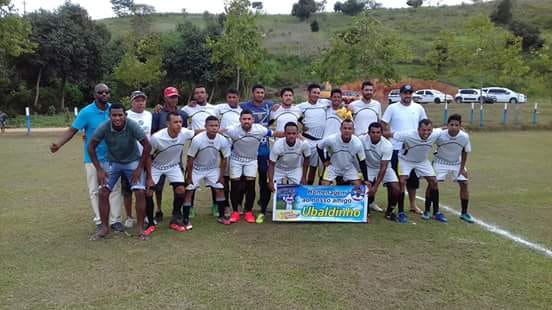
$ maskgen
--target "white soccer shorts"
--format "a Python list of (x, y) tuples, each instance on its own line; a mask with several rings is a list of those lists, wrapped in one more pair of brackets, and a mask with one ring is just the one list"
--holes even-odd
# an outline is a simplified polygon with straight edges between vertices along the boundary
[(333, 166), (331, 164), (327, 166), (323, 176), (323, 180), (327, 181), (332, 182), (338, 177), (342, 177), (345, 182), (363, 179), (359, 176), (359, 172), (353, 167), (351, 169), (345, 170), (338, 169)]
[(278, 184), (284, 184), (284, 181), (287, 180), (287, 184), (300, 184), (302, 176), (302, 168), (298, 168), (291, 170), (282, 170), (275, 167), (274, 174), (274, 181)]
[[(384, 175), (382, 183), (383, 184), (395, 182), (398, 182), (398, 179), (394, 171), (391, 167), (392, 166), (388, 166)], [(368, 174), (369, 180), (374, 183), (379, 173), (379, 169), (369, 168), (368, 169)]]
[(159, 181), (162, 175), (165, 175), (165, 178), (168, 179), (168, 180), (170, 184), (177, 183), (184, 183), (184, 176), (180, 166), (177, 165), (165, 170), (158, 169), (152, 166), (151, 171), (153, 180), (155, 184), (159, 183)]
[(453, 181), (457, 182), (460, 181), (468, 181), (468, 178), (460, 174), (459, 176), (460, 165), (446, 165), (438, 163), (435, 163), (434, 166), (433, 166), (437, 177), (437, 181), (438, 181), (442, 182), (446, 180), (448, 175), (450, 175)]
[(242, 176), (256, 178), (257, 174), (257, 168), (258, 164), (256, 159), (248, 161), (241, 161), (230, 159), (230, 179), (238, 179)]
[(311, 153), (309, 159), (309, 166), (312, 167), (318, 167), (320, 163), (320, 162), (317, 150), (317, 146), (318, 142), (321, 142), (318, 140), (312, 140), (306, 139), (304, 140), (308, 143), (310, 150)]
[(429, 160), (424, 161), (420, 162), (412, 162), (404, 160), (399, 157), (399, 161), (398, 168), (400, 176), (406, 176), (410, 175), (411, 171), (414, 170), (416, 175), (419, 177), (435, 176), (435, 172)]
[(223, 189), (224, 185), (218, 182), (220, 175), (220, 168), (212, 168), (214, 169), (202, 170), (192, 169), (192, 184), (190, 184), (185, 188), (188, 190), (194, 190), (200, 187), (202, 180), (206, 186), (217, 189)]

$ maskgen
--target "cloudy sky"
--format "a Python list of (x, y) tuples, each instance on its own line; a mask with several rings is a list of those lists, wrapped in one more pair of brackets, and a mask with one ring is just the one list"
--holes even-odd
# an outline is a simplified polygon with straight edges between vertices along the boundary
[[(157, 12), (180, 12), (185, 8), (187, 12), (194, 13), (201, 13), (207, 11), (214, 13), (219, 13), (223, 11), (224, 5), (224, 0), (185, 0), (181, 1), (169, 0), (157, 0), (153, 1), (143, 0), (135, 0), (136, 3), (143, 3), (155, 6)], [(111, 5), (109, 0), (72, 0), (71, 2), (79, 4), (86, 9), (93, 19), (99, 19), (113, 16)], [(26, 3), (26, 11), (28, 12), (36, 10), (40, 8), (51, 10), (63, 4), (65, 0), (12, 0), (12, 2), (20, 12), (23, 12), (24, 2)], [(290, 14), (292, 5), (298, 0), (256, 0), (263, 2), (265, 11), (270, 14)], [(425, 2), (431, 5), (444, 4), (450, 5), (459, 4), (463, 2), (470, 3), (470, 0), (426, 0)], [(406, 6), (406, 0), (380, 0), (379, 2), (383, 3), (384, 7), (394, 8)], [(333, 5), (337, 0), (327, 0), (326, 10), (333, 10)]]

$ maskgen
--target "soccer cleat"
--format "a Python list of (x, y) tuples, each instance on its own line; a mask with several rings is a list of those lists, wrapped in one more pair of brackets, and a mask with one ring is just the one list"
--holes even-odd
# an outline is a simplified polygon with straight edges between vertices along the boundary
[(424, 220), (430, 220), (431, 218), (430, 212), (426, 211), (424, 211), (421, 217)]
[(127, 228), (131, 228), (136, 224), (136, 220), (134, 218), (130, 217), (128, 217), (125, 222), (124, 226)]
[(251, 223), (255, 223), (256, 221), (255, 216), (254, 218), (253, 212), (249, 211), (247, 212), (245, 212), (244, 218), (246, 222)]
[(159, 210), (155, 213), (154, 220), (156, 225), (157, 224), (161, 222), (162, 222), (163, 218), (163, 212)]
[(407, 224), (408, 222), (408, 218), (404, 212), (399, 212), (397, 218), (398, 223), (403, 224)]
[(264, 214), (261, 213), (257, 215), (256, 222), (258, 224), (263, 224), (264, 222), (264, 218), (265, 218)]
[(175, 223), (171, 224), (170, 224), (169, 228), (178, 232), (185, 232), (188, 230), (183, 226), (181, 226)]
[(391, 212), (390, 214), (386, 214), (385, 217), (387, 220), (395, 222), (396, 220), (397, 222), (397, 217), (395, 213)]
[(469, 213), (465, 213), (460, 216), (460, 219), (466, 222), (471, 224), (475, 222), (471, 215)]
[(189, 218), (188, 220), (183, 220), (183, 225), (186, 229), (187, 230), (192, 230), (193, 227), (190, 221), (189, 222)]
[(369, 205), (369, 209), (370, 209), (377, 212), (383, 212), (385, 211), (376, 204), (377, 203), (373, 203)]
[(125, 231), (125, 227), (119, 222), (116, 222), (110, 225), (111, 229), (115, 232), (120, 233)]
[(148, 227), (144, 232), (143, 234), (147, 236), (149, 236), (156, 230), (156, 226), (155, 225), (151, 225), (153, 226)]
[(240, 216), (239, 212), (235, 211), (234, 211), (231, 213), (230, 220), (232, 223), (239, 222), (240, 220)]
[(95, 232), (97, 232), (101, 230), (102, 228), (102, 224), (96, 224), (95, 227)]
[(439, 212), (434, 215), (433, 214), (433, 219), (438, 221), (442, 223), (447, 223), (447, 219), (446, 218), (442, 213)]
[(195, 207), (191, 207), (190, 210), (189, 218), (190, 216), (190, 218), (194, 218), (197, 214), (197, 211)]
[(213, 216), (218, 218), (219, 216), (218, 206), (216, 204), (212, 204), (211, 207), (212, 214)]
[(232, 224), (232, 222), (224, 217), (218, 217), (217, 220), (217, 222), (224, 225), (228, 225)]

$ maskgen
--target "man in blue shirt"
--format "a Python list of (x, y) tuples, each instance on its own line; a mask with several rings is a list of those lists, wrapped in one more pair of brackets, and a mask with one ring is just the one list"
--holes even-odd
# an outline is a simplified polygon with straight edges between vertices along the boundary
[[(267, 175), (268, 169), (268, 164), (270, 152), (268, 137), (264, 137), (259, 146), (257, 154), (258, 168), (258, 180), (260, 191), (260, 197), (258, 203), (261, 208), (261, 212), (257, 217), (256, 222), (259, 224), (263, 223), (267, 207), (270, 200), (271, 193), (268, 184), (268, 179)], [(273, 102), (265, 100), (265, 87), (259, 84), (257, 84), (252, 87), (252, 100), (241, 104), (241, 109), (251, 111), (253, 114), (254, 122), (263, 126), (268, 127), (269, 119), (269, 115), (274, 106)]]
[[(95, 100), (80, 111), (73, 123), (63, 134), (59, 141), (50, 145), (50, 149), (52, 153), (56, 152), (69, 141), (70, 141), (79, 130), (83, 130), (85, 135), (85, 142), (83, 147), (84, 155), (84, 161), (87, 185), (91, 204), (94, 214), (94, 221), (97, 230), (101, 228), (101, 221), (99, 209), (98, 188), (98, 180), (96, 170), (87, 152), (87, 148), (94, 132), (100, 125), (109, 119), (109, 105), (110, 91), (107, 85), (100, 83), (94, 87), (94, 96)], [(111, 207), (109, 221), (113, 230), (117, 232), (124, 232), (124, 227), (121, 223), (121, 209), (123, 200), (121, 192), (120, 181), (115, 186), (109, 200)], [(96, 154), (99, 162), (106, 162), (106, 146), (103, 141), (96, 149)]]

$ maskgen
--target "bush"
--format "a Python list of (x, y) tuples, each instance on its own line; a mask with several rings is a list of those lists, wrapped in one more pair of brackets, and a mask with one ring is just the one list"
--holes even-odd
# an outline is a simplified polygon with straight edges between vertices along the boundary
[(311, 31), (314, 32), (318, 32), (319, 30), (319, 24), (317, 20), (313, 20), (310, 24)]

